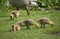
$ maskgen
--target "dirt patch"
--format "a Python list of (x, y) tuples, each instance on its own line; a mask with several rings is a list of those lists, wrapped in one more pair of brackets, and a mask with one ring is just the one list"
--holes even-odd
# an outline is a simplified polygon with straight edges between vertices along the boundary
[(53, 32), (55, 33), (50, 33), (50, 34), (58, 36), (60, 36), (60, 32)]

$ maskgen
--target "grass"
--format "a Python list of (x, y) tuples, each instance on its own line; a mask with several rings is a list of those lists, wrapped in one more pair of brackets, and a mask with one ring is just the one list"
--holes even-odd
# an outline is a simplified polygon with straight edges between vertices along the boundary
[[(50, 33), (53, 33), (60, 32), (60, 11), (51, 10), (47, 12), (45, 11), (30, 11), (30, 16), (27, 16), (26, 11), (24, 10), (20, 10), (20, 16), (17, 18), (19, 19), (11, 20), (10, 21), (9, 14), (11, 14), (3, 10), (0, 10), (0, 39), (60, 39), (60, 35), (55, 35)], [(10, 29), (12, 24), (16, 23), (18, 21), (26, 19), (30, 19), (30, 18), (35, 20), (37, 22), (38, 19), (43, 17), (47, 17), (51, 19), (51, 20), (55, 22), (56, 25), (53, 27), (49, 26), (51, 25), (46, 25), (46, 28), (44, 28), (36, 29), (36, 28), (31, 26), (30, 28), (32, 29), (28, 30), (24, 27), (21, 28), (23, 29), (19, 31), (15, 31), (11, 32), (8, 30)]]

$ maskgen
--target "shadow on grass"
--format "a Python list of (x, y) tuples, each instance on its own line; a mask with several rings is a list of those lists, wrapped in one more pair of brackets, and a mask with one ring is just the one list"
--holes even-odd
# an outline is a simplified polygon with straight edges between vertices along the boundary
[(1, 30), (0, 33), (5, 34), (3, 33), (11, 32), (8, 30)]
[(60, 36), (60, 31), (56, 31), (58, 32), (51, 32), (47, 34), (49, 34), (57, 36)]
[(8, 16), (0, 16), (1, 17), (10, 17)]
[(6, 19), (6, 21), (13, 21), (10, 19)]

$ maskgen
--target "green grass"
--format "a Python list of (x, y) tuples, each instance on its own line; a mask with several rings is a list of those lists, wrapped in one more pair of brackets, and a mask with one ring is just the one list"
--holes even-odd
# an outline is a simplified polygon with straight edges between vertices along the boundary
[[(53, 33), (60, 32), (60, 11), (56, 11), (52, 10), (54, 11), (50, 10), (49, 12), (43, 11), (30, 11), (30, 16), (27, 16), (26, 11), (24, 10), (20, 10), (20, 17), (19, 15), (18, 19), (12, 20), (10, 20), (9, 15), (10, 13), (3, 11), (5, 10), (0, 10), (0, 39), (60, 39), (60, 35), (50, 34)], [(22, 30), (18, 31), (13, 32), (15, 31), (11, 32), (8, 30), (10, 29), (12, 24), (16, 23), (18, 21), (26, 19), (30, 19), (30, 18), (35, 20), (37, 22), (38, 19), (43, 17), (47, 17), (51, 19), (51, 20), (55, 22), (56, 25), (53, 27), (49, 26), (51, 25), (46, 25), (46, 28), (44, 28), (36, 29), (36, 28), (31, 26), (30, 28), (32, 29), (28, 30), (24, 27), (22, 27)]]

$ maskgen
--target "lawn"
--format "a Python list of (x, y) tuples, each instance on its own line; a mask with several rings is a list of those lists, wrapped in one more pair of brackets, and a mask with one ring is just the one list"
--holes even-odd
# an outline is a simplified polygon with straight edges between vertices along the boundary
[[(52, 10), (47, 11), (49, 12), (45, 11), (30, 11), (30, 16), (27, 16), (26, 11), (24, 10), (20, 10), (20, 14), (18, 18), (19, 19), (10, 20), (9, 16), (10, 14), (10, 13), (3, 10), (0, 10), (0, 39), (60, 39), (60, 11)], [(55, 24), (52, 28), (50, 25), (46, 25), (46, 28), (44, 28), (36, 29), (35, 27), (31, 26), (29, 31), (28, 29), (27, 31), (26, 27), (20, 27), (23, 29), (19, 31), (15, 31), (11, 32), (9, 31), (11, 27), (11, 25), (17, 22), (18, 21), (26, 19), (34, 19), (38, 24), (37, 20), (40, 18), (42, 18), (43, 17), (47, 17), (56, 23)]]

